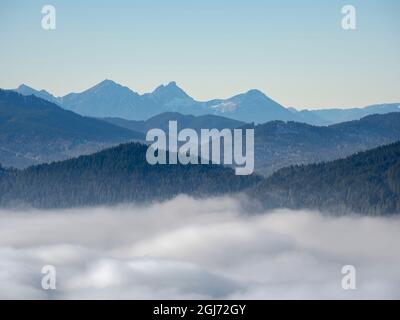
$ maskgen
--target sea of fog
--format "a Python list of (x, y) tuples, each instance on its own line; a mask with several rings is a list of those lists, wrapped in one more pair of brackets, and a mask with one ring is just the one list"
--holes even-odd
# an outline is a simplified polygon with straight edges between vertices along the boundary
[[(0, 298), (55, 299), (113, 298), (118, 299), (204, 299), (240, 299), (315, 298), (319, 299), (400, 298), (400, 217), (375, 218), (371, 217), (334, 217), (315, 212), (280, 210), (258, 214), (248, 214), (238, 200), (227, 197), (198, 200), (181, 196), (173, 200), (147, 207), (124, 206), (67, 210), (25, 211), (0, 210)], [(53, 265), (56, 269), (56, 290), (43, 290), (41, 284), (43, 275), (40, 271), (44, 265)], [(342, 268), (346, 265), (354, 265), (356, 272), (356, 290), (342, 289)]]

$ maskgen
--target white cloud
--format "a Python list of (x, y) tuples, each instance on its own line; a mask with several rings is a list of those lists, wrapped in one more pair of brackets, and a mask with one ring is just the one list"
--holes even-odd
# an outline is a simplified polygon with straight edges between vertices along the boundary
[[(186, 197), (179, 197), (171, 201), (146, 207), (124, 206), (109, 208), (89, 208), (85, 209), (19, 212), (7, 210), (0, 211), (0, 298), (223, 298), (252, 298), (257, 299), (294, 298), (400, 298), (400, 218), (355, 217), (333, 217), (311, 212), (282, 210), (254, 215), (247, 214), (237, 199), (223, 198), (196, 200)], [(41, 290), (41, 268), (48, 263), (57, 267), (57, 288), (54, 292)], [(357, 268), (357, 290), (347, 292), (341, 288), (341, 267), (349, 263)]]

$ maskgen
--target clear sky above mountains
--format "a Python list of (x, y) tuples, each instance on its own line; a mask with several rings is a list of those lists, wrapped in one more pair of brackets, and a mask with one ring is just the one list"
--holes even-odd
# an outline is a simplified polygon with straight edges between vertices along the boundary
[[(3, 0), (0, 4), (0, 34), (2, 45), (0, 52), (0, 88), (14, 88), (23, 82), (37, 89), (45, 89), (57, 95), (84, 90), (105, 78), (112, 79), (139, 92), (149, 92), (161, 83), (174, 80), (196, 99), (205, 100), (218, 97), (225, 98), (252, 88), (260, 89), (272, 98), (287, 106), (314, 108), (338, 106), (364, 106), (369, 104), (400, 101), (400, 0), (379, 0), (319, 1), (309, 0), (243, 1), (213, 0), (191, 1), (178, 0), (106, 1), (41, 1)], [(41, 9), (44, 4), (53, 4), (57, 11), (57, 29), (47, 32), (41, 28)], [(341, 28), (342, 6), (347, 4), (355, 6), (357, 13), (357, 30), (347, 32)]]

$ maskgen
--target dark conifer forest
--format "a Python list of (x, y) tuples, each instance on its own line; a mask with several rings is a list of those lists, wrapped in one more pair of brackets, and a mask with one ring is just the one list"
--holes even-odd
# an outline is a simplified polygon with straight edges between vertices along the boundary
[(35, 166), (22, 170), (9, 169), (0, 171), (0, 202), (2, 206), (30, 206), (43, 208), (56, 207), (71, 207), (110, 204), (129, 202), (142, 202), (156, 200), (164, 200), (179, 194), (185, 194), (197, 197), (220, 195), (240, 191), (254, 185), (262, 179), (257, 176), (236, 176), (233, 169), (217, 165), (150, 165), (146, 160), (147, 146), (136, 143), (129, 143), (105, 150), (95, 154), (65, 161)]
[(147, 146), (137, 143), (125, 144), (90, 155), (64, 161), (30, 167), (23, 170), (0, 168), (0, 203), (2, 207), (19, 206), (29, 206), (43, 208), (57, 208), (137, 202), (161, 201), (182, 194), (198, 197), (213, 196), (244, 192), (251, 198), (260, 202), (265, 209), (280, 208), (303, 209), (313, 209), (336, 213), (357, 213), (369, 215), (391, 214), (400, 212), (400, 142), (356, 154), (345, 159), (308, 165), (294, 166), (282, 169), (266, 179), (257, 175), (245, 176), (236, 176), (233, 169), (217, 165), (149, 165), (145, 157)]
[(316, 164), (289, 167), (280, 170), (259, 184), (248, 193), (258, 199), (268, 208), (285, 207), (295, 209), (315, 209), (337, 213), (357, 213), (369, 215), (392, 214), (400, 212), (400, 143), (394, 143), (356, 154), (345, 159)]

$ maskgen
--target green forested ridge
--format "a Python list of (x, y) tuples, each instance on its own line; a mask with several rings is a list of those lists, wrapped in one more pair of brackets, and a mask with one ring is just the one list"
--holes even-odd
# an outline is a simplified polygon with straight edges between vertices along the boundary
[(400, 213), (400, 142), (383, 146), (364, 152), (356, 154), (345, 159), (337, 160), (332, 162), (288, 167), (280, 170), (250, 190), (249, 194), (259, 200), (268, 208), (286, 207), (296, 209), (308, 208), (342, 213), (351, 212), (365, 214), (389, 214)]

